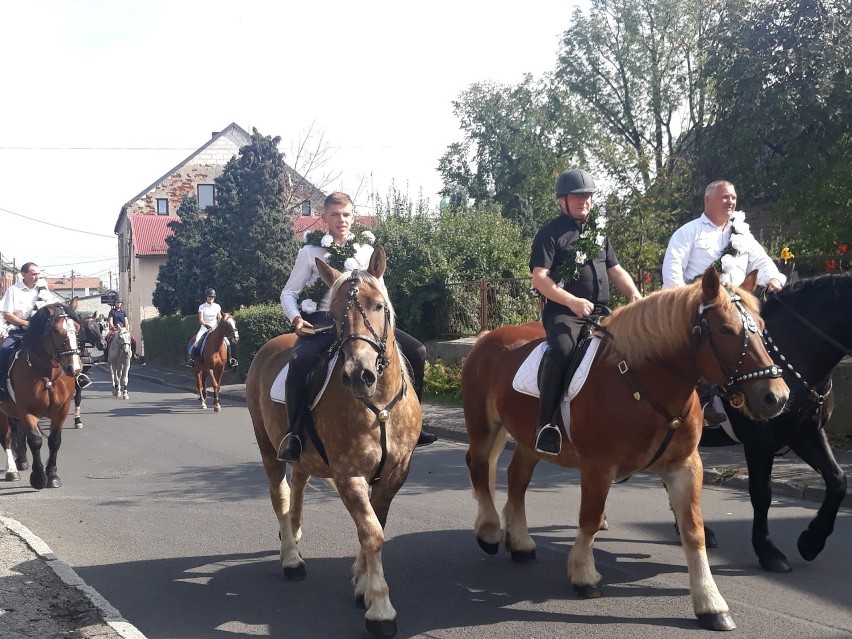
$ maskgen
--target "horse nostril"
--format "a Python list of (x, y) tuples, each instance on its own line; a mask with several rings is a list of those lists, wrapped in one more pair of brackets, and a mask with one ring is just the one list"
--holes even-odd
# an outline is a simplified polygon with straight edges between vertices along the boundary
[(769, 391), (764, 397), (764, 402), (766, 406), (771, 407), (777, 406), (781, 399), (773, 393)]
[(364, 370), (361, 374), (361, 381), (365, 386), (370, 387), (374, 385), (376, 381), (376, 376), (372, 371), (368, 370)]

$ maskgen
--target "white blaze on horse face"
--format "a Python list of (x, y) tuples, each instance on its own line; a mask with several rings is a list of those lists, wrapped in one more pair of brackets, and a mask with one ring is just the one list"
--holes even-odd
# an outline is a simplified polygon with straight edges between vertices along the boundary
[(232, 328), (233, 330), (233, 339), (234, 343), (239, 341), (239, 336), (238, 329), (237, 331), (235, 320), (231, 317), (227, 317), (227, 321)]
[(76, 329), (73, 320), (67, 317), (64, 317), (63, 322), (68, 343), (68, 348), (72, 353), (72, 358), (71, 367), (74, 376), (78, 374), (82, 371), (82, 362), (80, 358)]

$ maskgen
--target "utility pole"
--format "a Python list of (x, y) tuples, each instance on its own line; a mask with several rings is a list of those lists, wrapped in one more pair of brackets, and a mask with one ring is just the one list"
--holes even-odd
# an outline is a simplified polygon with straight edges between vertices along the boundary
[(75, 273), (73, 269), (72, 268), (71, 275), (71, 297), (72, 299), (75, 295), (75, 288), (74, 284), (75, 278)]

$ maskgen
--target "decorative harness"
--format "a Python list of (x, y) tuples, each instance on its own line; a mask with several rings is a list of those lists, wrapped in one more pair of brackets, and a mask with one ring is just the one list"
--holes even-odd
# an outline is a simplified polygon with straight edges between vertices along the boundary
[[(695, 347), (697, 352), (702, 337), (707, 337), (711, 348), (727, 380), (724, 389), (732, 405), (738, 408), (743, 406), (745, 400), (741, 393), (730, 395), (729, 391), (742, 382), (768, 378), (773, 379), (781, 377), (783, 373), (781, 367), (774, 364), (749, 373), (738, 374), (745, 357), (750, 333), (758, 333), (758, 326), (745, 307), (739, 295), (725, 287), (729, 300), (736, 305), (743, 323), (744, 331), (743, 349), (738, 362), (733, 370), (726, 365), (716, 344), (714, 343), (706, 315), (708, 311), (718, 307), (717, 303), (700, 304), (697, 317), (692, 329), (692, 334), (697, 336)], [(678, 416), (671, 415), (663, 406), (650, 395), (644, 394), (645, 398), (657, 412), (667, 419), (669, 427), (658, 449), (649, 462), (637, 472), (641, 472), (651, 466), (663, 455), (675, 432), (685, 420), (689, 412), (691, 404)], [(633, 389), (633, 396), (636, 401), (641, 401), (643, 394), (639, 381), (623, 359), (618, 365), (619, 372), (626, 376)], [(605, 334), (612, 338), (612, 334), (604, 330)], [(628, 477), (616, 483), (627, 481)]]
[[(376, 364), (377, 375), (380, 379), (390, 363), (387, 353), (387, 343), (389, 328), (391, 321), (389, 305), (384, 303), (384, 324), (381, 337), (372, 325), (358, 297), (359, 289), (357, 285), (360, 281), (357, 269), (351, 272), (348, 282), (347, 304), (341, 328), (335, 341), (329, 349), (329, 357), (342, 352), (342, 348), (348, 341), (363, 340), (377, 351)], [(381, 459), (369, 483), (373, 485), (381, 479), (381, 473), (387, 457), (387, 436), (386, 423), (390, 416), (390, 412), (407, 393), (407, 385), (403, 374), (400, 390), (392, 400), (383, 408), (378, 407), (366, 398), (358, 398), (375, 415), (379, 423), (380, 433)], [(346, 334), (346, 319), (354, 306), (359, 313), (370, 335), (355, 333)], [(317, 448), (327, 466), (328, 460), (321, 443)]]
[[(51, 357), (51, 372), (55, 361), (58, 366), (58, 372), (52, 377), (44, 376), (40, 379), (45, 383), (45, 389), (50, 389), (62, 373), (61, 359), (67, 356), (80, 355), (80, 350), (78, 346), (76, 329), (73, 320), (65, 311), (62, 307), (57, 307), (56, 312), (45, 334), (51, 329), (57, 320), (61, 319), (64, 325), (67, 339), (55, 350)], [(28, 346), (27, 350), (26, 361), (29, 368), (33, 369), (33, 363), (30, 357), (30, 350)], [(63, 346), (67, 340), (69, 347), (63, 350)]]

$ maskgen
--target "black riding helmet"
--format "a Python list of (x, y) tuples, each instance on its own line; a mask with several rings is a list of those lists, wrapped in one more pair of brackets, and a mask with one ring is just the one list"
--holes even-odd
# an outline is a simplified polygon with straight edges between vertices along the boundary
[(211, 296), (216, 297), (216, 293), (215, 289), (211, 288), (207, 288), (205, 292), (205, 296)]
[(560, 197), (570, 194), (580, 194), (593, 193), (597, 190), (592, 176), (588, 172), (575, 168), (562, 172), (557, 179), (555, 186), (555, 196)]

